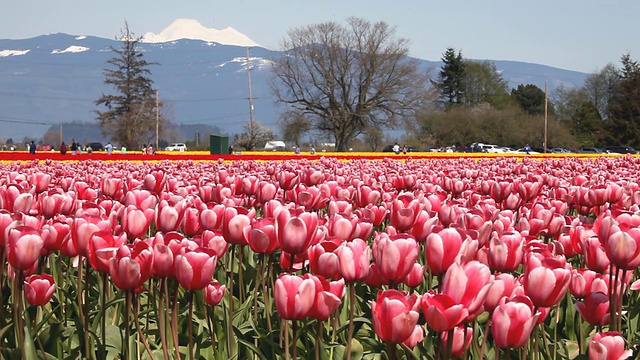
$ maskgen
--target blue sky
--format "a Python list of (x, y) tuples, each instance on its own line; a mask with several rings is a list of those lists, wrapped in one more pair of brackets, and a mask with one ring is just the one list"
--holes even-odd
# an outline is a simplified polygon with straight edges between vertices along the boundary
[(188, 18), (197, 20), (205, 26), (220, 29), (231, 26), (267, 48), (279, 50), (279, 44), (290, 28), (327, 21), (343, 21), (351, 15), (374, 21), (382, 20), (396, 26), (398, 36), (411, 39), (411, 55), (430, 60), (439, 60), (448, 46), (461, 50), (465, 58), (524, 61), (591, 73), (611, 62), (618, 65), (621, 54), (629, 52), (634, 60), (640, 59), (640, 42), (637, 22), (640, 15), (640, 0), (540, 0), (536, 1), (496, 0), (481, 1), (471, 0), (450, 1), (408, 0), (230, 0), (226, 1), (198, 0), (179, 1), (171, 0), (142, 1), (138, 0), (111, 0), (107, 1), (67, 0), (48, 1), (36, 0), (5, 1), (0, 12), (0, 39), (28, 38), (43, 34), (60, 32), (76, 35), (91, 35), (112, 38), (119, 34), (126, 18), (134, 34), (141, 35), (147, 32), (159, 33), (177, 18)]

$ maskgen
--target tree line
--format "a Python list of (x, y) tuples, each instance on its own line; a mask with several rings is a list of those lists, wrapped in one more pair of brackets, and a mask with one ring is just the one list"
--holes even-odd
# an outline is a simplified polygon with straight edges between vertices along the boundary
[[(396, 28), (382, 21), (374, 22), (352, 17), (343, 24), (334, 21), (303, 26), (289, 31), (282, 43), (283, 55), (274, 60), (270, 85), (275, 98), (281, 106), (280, 133), (285, 141), (300, 143), (303, 137), (309, 135), (335, 143), (337, 151), (345, 151), (357, 142), (375, 151), (386, 141), (385, 130), (404, 130), (406, 143), (415, 146), (435, 146), (466, 145), (476, 141), (510, 146), (521, 146), (526, 143), (542, 147), (544, 140), (545, 105), (548, 128), (547, 147), (563, 147), (574, 148), (588, 146), (621, 145), (640, 147), (640, 65), (627, 54), (622, 55), (620, 69), (611, 63), (589, 75), (581, 88), (558, 87), (551, 95), (533, 84), (521, 84), (511, 90), (493, 62), (466, 60), (461, 51), (451, 47), (443, 52), (441, 69), (421, 70), (418, 60), (409, 56), (409, 41), (396, 36)], [(104, 70), (106, 83), (113, 86), (114, 94), (103, 95), (95, 101), (97, 120), (104, 134), (123, 145), (133, 148), (152, 141), (171, 121), (170, 106), (158, 101), (151, 77), (150, 66), (157, 64), (147, 62), (136, 45), (139, 39), (134, 37), (125, 22), (121, 49), (111, 48), (117, 56), (107, 61), (109, 67)], [(251, 150), (276, 137), (275, 131), (258, 123), (246, 124), (243, 132), (234, 138), (233, 147)]]

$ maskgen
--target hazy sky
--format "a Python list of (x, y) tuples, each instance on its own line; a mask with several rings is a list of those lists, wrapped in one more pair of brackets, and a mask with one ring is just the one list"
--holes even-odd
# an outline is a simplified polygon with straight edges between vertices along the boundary
[(0, 39), (28, 38), (43, 34), (61, 32), (74, 35), (91, 35), (112, 38), (119, 34), (126, 18), (131, 29), (137, 36), (149, 32), (159, 33), (177, 18), (188, 18), (197, 20), (205, 26), (220, 29), (231, 26), (267, 48), (279, 50), (279, 44), (289, 29), (304, 25), (329, 21), (343, 21), (352, 15), (374, 21), (382, 20), (396, 26), (398, 36), (410, 39), (412, 56), (437, 61), (448, 46), (461, 50), (464, 58), (525, 61), (591, 73), (610, 62), (618, 65), (620, 56), (628, 51), (635, 60), (640, 59), (640, 40), (639, 36), (640, 0), (540, 0), (536, 1), (498, 0), (479, 1), (475, 0), (446, 1), (410, 0), (238, 0), (216, 1), (194, 0), (109, 0), (105, 1), (69, 0), (46, 1), (40, 0), (22, 0), (18, 1), (5, 1), (0, 12)]

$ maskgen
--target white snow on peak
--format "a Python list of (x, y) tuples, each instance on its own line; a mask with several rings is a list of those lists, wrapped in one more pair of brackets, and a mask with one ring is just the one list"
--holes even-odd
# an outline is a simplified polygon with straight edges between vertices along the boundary
[(23, 55), (27, 54), (30, 50), (0, 50), (0, 57), (17, 56)]
[(143, 36), (142, 41), (149, 43), (156, 43), (169, 42), (181, 39), (203, 40), (203, 41), (219, 43), (225, 45), (230, 45), (247, 47), (260, 46), (245, 35), (230, 27), (220, 30), (205, 27), (196, 20), (190, 19), (176, 19), (173, 23), (158, 34), (148, 32)]
[(76, 40), (83, 40), (87, 38), (87, 36), (81, 35), (83, 36), (79, 36), (74, 39)]
[(248, 66), (249, 61), (251, 65), (252, 70), (256, 69), (261, 70), (270, 65), (274, 62), (273, 61), (258, 57), (250, 57), (248, 62), (246, 57), (237, 57), (219, 65), (216, 67), (223, 67), (228, 64), (233, 63), (240, 63), (242, 68), (236, 72), (246, 71)]
[(63, 50), (56, 49), (52, 51), (52, 54), (71, 53), (77, 53), (89, 50), (89, 48), (81, 46), (77, 46), (73, 45), (75, 46), (70, 46), (67, 48)]

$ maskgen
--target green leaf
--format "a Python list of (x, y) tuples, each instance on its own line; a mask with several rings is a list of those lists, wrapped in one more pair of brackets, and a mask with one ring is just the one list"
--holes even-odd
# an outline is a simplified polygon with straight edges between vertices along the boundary
[(252, 343), (245, 340), (241, 338), (237, 338), (238, 342), (249, 349), (257, 356), (261, 359), (263, 360), (267, 360), (267, 357)]
[[(351, 342), (351, 359), (355, 360), (359, 360), (363, 359), (364, 349), (362, 345), (357, 339), (353, 338)], [(344, 357), (345, 359), (346, 357), (346, 350), (345, 348)]]
[(30, 332), (30, 328), (28, 324), (24, 324), (24, 335), (25, 337), (23, 347), (23, 351), (27, 359), (37, 359), (37, 356), (35, 346), (33, 340), (33, 338)]

